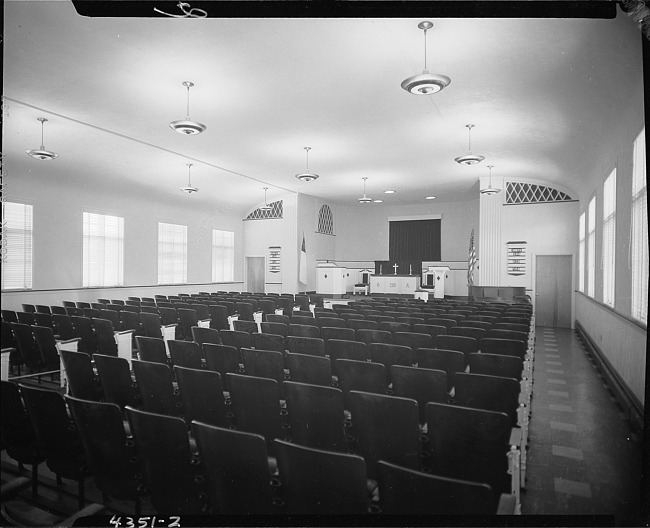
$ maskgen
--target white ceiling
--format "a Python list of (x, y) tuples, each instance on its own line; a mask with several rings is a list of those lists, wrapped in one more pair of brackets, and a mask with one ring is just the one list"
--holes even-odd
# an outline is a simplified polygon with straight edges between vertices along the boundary
[[(642, 81), (641, 32), (624, 13), (611, 20), (575, 19), (431, 18), (435, 27), (427, 33), (428, 70), (449, 76), (453, 81), (443, 92), (417, 97), (400, 89), (400, 81), (423, 70), (424, 41), (418, 18), (89, 18), (78, 15), (71, 1), (5, 1), (4, 82), (5, 105), (3, 139), (4, 164), (15, 174), (33, 171), (71, 183), (84, 179), (118, 185), (127, 184), (131, 190), (227, 205), (240, 212), (261, 204), (266, 185), (270, 201), (288, 191), (310, 194), (332, 203), (353, 204), (363, 192), (362, 177), (367, 177), (367, 194), (388, 204), (424, 203), (424, 196), (434, 194), (443, 202), (476, 198), (479, 176), (487, 176), (490, 163), (495, 177), (548, 181), (578, 198), (582, 186), (617, 147), (616, 125), (628, 115), (627, 103)], [(186, 118), (185, 79), (196, 83), (190, 94), (190, 117), (208, 126), (201, 136), (183, 136), (170, 130), (168, 122)], [(32, 160), (24, 150), (40, 146), (39, 116), (45, 117), (45, 147), (61, 155), (54, 161)], [(456, 164), (453, 159), (467, 152), (467, 123), (473, 123), (472, 152), (486, 156), (484, 163), (469, 167)], [(309, 168), (321, 178), (309, 184), (293, 178), (306, 167), (305, 146), (311, 146)], [(187, 162), (200, 193), (185, 198), (177, 188), (187, 183)], [(396, 194), (384, 195), (384, 189), (395, 189)]]

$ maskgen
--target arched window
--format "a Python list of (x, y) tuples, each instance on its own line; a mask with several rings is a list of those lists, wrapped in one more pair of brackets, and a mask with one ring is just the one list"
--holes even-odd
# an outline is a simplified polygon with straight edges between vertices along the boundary
[(322, 205), (319, 211), (318, 218), (317, 232), (323, 234), (334, 235), (334, 225), (332, 211), (328, 205)]

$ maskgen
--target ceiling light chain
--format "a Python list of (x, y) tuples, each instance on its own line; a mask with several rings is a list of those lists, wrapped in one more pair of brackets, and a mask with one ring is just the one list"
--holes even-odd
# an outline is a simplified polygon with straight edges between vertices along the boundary
[(434, 26), (431, 22), (422, 22), (417, 26), (423, 29), (424, 39), (424, 72), (427, 72), (427, 30)]
[(190, 105), (190, 96), (189, 91), (190, 93), (190, 86), (191, 88), (194, 84), (188, 81), (184, 81), (183, 84), (187, 89), (187, 93), (186, 114), (186, 119), (190, 121), (190, 109), (189, 111)]

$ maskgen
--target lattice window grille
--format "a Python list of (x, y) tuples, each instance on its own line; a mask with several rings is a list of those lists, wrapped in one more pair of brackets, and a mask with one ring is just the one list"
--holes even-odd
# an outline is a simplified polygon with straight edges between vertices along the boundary
[(506, 204), (524, 204), (547, 203), (574, 201), (572, 197), (565, 193), (557, 189), (551, 187), (524, 182), (506, 182)]
[(319, 211), (318, 217), (318, 221), (317, 232), (323, 234), (334, 235), (334, 224), (332, 211), (328, 205), (322, 205)]
[(279, 200), (268, 204), (271, 208), (270, 210), (266, 210), (256, 209), (247, 216), (246, 220), (278, 219), (283, 218), (283, 201)]

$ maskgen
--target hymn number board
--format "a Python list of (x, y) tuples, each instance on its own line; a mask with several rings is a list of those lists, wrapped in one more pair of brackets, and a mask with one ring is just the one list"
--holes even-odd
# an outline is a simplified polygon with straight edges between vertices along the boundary
[(268, 271), (271, 273), (279, 273), (281, 269), (280, 267), (281, 263), (281, 247), (277, 246), (273, 246), (268, 248), (269, 253), (268, 264)]
[(514, 241), (507, 243), (507, 274), (517, 276), (525, 275), (526, 271), (526, 241)]

